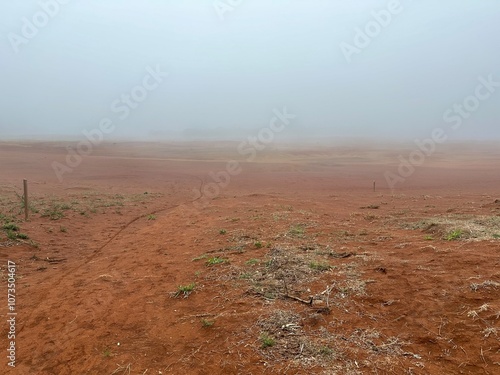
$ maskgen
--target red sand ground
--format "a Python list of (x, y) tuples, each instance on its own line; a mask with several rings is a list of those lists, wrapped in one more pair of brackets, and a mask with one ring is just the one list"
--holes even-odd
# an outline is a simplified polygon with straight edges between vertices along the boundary
[[(243, 173), (234, 177), (220, 195), (201, 208), (192, 203), (201, 187), (211, 181), (208, 172), (223, 170), (228, 159), (242, 160), (233, 144), (109, 144), (98, 148), (59, 184), (49, 165), (54, 160), (64, 161), (65, 144), (0, 144), (0, 180), (1, 214), (14, 215), (8, 208), (21, 192), (22, 178), (28, 178), (33, 205), (52, 199), (73, 203), (58, 221), (34, 212), (27, 223), (17, 214), (20, 228), (37, 244), (36, 248), (28, 240), (12, 243), (0, 231), (0, 262), (2, 289), (0, 343), (5, 352), (0, 362), (1, 374), (297, 374), (500, 374), (500, 255), (498, 239), (446, 241), (433, 227), (408, 229), (420, 220), (439, 217), (500, 216), (500, 169), (500, 152), (492, 148), (467, 149), (459, 145), (436, 153), (395, 191), (388, 189), (383, 178), (384, 171), (397, 169), (397, 154), (407, 155), (410, 150), (318, 147), (281, 147), (259, 154), (255, 162), (242, 164)], [(291, 293), (304, 300), (334, 284), (329, 312), (280, 295), (262, 296), (251, 282), (252, 258), (263, 264), (276, 247), (315, 257), (320, 249), (329, 249), (322, 258), (332, 267), (293, 287)], [(284, 346), (294, 336), (283, 328), (273, 347), (262, 348), (262, 322), (278, 309), (296, 313), (300, 318), (296, 328), (306, 336), (323, 340), (325, 349), (306, 355), (303, 344), (298, 351)], [(16, 368), (7, 366), (7, 260), (17, 263), (16, 302)], [(179, 285), (196, 284), (188, 298), (172, 298)], [(352, 293), (339, 287), (362, 280), (365, 293)], [(216, 255), (229, 261), (208, 267), (206, 260)], [(299, 225), (305, 232), (294, 235), (290, 228)], [(372, 180), (377, 180), (377, 192), (372, 191)]]

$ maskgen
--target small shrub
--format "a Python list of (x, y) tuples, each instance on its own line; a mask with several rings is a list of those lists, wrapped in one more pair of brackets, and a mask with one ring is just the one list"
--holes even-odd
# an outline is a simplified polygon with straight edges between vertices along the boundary
[(156, 220), (156, 216), (152, 214), (151, 214), (149, 215), (148, 215), (147, 219), (150, 220)]
[(263, 246), (261, 242), (260, 241), (256, 241), (254, 244), (254, 246), (258, 249), (262, 248)]

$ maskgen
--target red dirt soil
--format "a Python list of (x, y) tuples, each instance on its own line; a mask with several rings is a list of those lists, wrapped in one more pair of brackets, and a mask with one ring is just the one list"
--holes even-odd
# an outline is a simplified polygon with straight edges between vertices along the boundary
[[(0, 271), (3, 294), (0, 303), (4, 323), (0, 327), (0, 347), (8, 351), (7, 261), (16, 262), (16, 368), (10, 368), (6, 354), (0, 361), (0, 373), (5, 374), (383, 374), (500, 374), (500, 227), (487, 238), (451, 238), (436, 218), (460, 220), (475, 218), (494, 220), (500, 216), (500, 152), (492, 147), (467, 148), (457, 145), (437, 152), (392, 192), (385, 183), (384, 171), (397, 171), (399, 155), (408, 155), (412, 149), (310, 146), (301, 148), (283, 145), (260, 153), (254, 162), (241, 162), (242, 171), (214, 198), (201, 205), (200, 190), (212, 180), (208, 172), (225, 170), (228, 159), (243, 160), (232, 143), (204, 144), (199, 143), (155, 144), (133, 143), (106, 144), (99, 147), (59, 183), (50, 163), (65, 161), (66, 143), (0, 143), (0, 214), (13, 218), (30, 240), (12, 241), (0, 230)], [(260, 293), (254, 282), (255, 270), (265, 270), (277, 248), (307, 259), (317, 257), (328, 266), (291, 286), (288, 292), (305, 301), (334, 285), (328, 309), (320, 299), (312, 305), (287, 297), (284, 288), (270, 294)], [(305, 338), (299, 352), (286, 344), (295, 335), (278, 326), (272, 334), (275, 345), (263, 345), (264, 322), (277, 310), (298, 314), (295, 337)], [(49, 201), (66, 202), (62, 218), (48, 217), (40, 210), (25, 223), (18, 203), (23, 177), (28, 179), (32, 204), (46, 210)], [(306, 355), (307, 339), (321, 344), (322, 350)], [(175, 296), (178, 286), (195, 284), (192, 294)], [(226, 260), (220, 264), (206, 264), (213, 258)], [(377, 180), (377, 190), (372, 192), (372, 181)]]

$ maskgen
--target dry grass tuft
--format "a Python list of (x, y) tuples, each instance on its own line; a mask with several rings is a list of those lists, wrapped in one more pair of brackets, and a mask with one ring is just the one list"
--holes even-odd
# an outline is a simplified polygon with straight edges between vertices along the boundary
[(301, 324), (302, 319), (298, 314), (291, 311), (283, 310), (274, 310), (270, 315), (259, 320), (257, 325), (261, 332), (261, 337), (269, 338), (273, 338), (273, 345), (262, 346), (261, 353), (264, 357), (278, 361), (289, 360), (298, 367), (306, 368), (316, 366), (324, 367), (341, 356), (333, 347), (328, 345), (334, 343), (325, 343), (321, 335), (307, 334), (304, 330)]
[(495, 289), (499, 287), (500, 287), (500, 283), (497, 282), (492, 280), (487, 280), (480, 283), (471, 283), (470, 286), (471, 290), (475, 292), (481, 289), (492, 290), (490, 289)]
[(500, 216), (477, 216), (455, 215), (450, 216), (429, 218), (416, 222), (404, 224), (402, 228), (416, 230), (421, 230), (426, 233), (437, 235), (446, 240), (494, 240), (500, 238)]
[(305, 288), (304, 283), (314, 281), (320, 274), (330, 270), (331, 266), (327, 263), (325, 255), (321, 257), (315, 254), (311, 254), (294, 248), (289, 249), (281, 248), (274, 248), (269, 253), (266, 261), (260, 263), (255, 265), (250, 268), (246, 278), (252, 283), (254, 291), (268, 298), (275, 298), (281, 295), (287, 295), (290, 293), (303, 292)]

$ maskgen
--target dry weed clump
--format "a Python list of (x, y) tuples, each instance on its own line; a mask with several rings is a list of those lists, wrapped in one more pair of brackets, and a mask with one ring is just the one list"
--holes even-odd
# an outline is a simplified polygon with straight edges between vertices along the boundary
[(252, 283), (254, 292), (262, 295), (267, 298), (276, 298), (281, 295), (287, 296), (291, 293), (300, 293), (304, 291), (304, 284), (314, 280), (322, 273), (328, 271), (331, 267), (326, 261), (324, 256), (322, 257), (293, 248), (273, 248), (269, 253), (266, 260), (252, 267), (246, 278)]
[(451, 216), (424, 219), (417, 222), (403, 224), (403, 229), (421, 230), (423, 232), (439, 236), (443, 239), (450, 240), (490, 240), (500, 238), (500, 216), (472, 216), (455, 215)]
[[(268, 315), (258, 320), (257, 326), (260, 336), (260, 353), (266, 360), (279, 362), (288, 361), (294, 368), (311, 369), (324, 369), (321, 373), (336, 374), (362, 374), (364, 370), (372, 368), (375, 363), (385, 368), (399, 361), (401, 357), (408, 357), (418, 361), (422, 360), (420, 355), (406, 351), (404, 347), (411, 344), (398, 337), (384, 335), (376, 330), (359, 328), (349, 333), (345, 332), (332, 332), (324, 326), (314, 330), (309, 330), (302, 325), (304, 321), (299, 314), (292, 311), (278, 309), (273, 311)], [(493, 335), (497, 332), (487, 331), (483, 334)], [(354, 356), (360, 359), (357, 361), (348, 360)], [(262, 345), (264, 338), (268, 344), (272, 342), (272, 345)]]
[(372, 353), (389, 355), (393, 356), (402, 355), (406, 353), (402, 348), (410, 343), (404, 341), (397, 337), (389, 337), (385, 338), (382, 334), (375, 330), (371, 329), (355, 329), (347, 339), (348, 342), (352, 343), (356, 347), (363, 349)]
[(297, 366), (302, 367), (325, 366), (333, 360), (340, 358), (341, 354), (328, 344), (334, 344), (326, 341), (321, 335), (313, 334), (307, 334), (301, 324), (302, 320), (299, 314), (291, 311), (278, 309), (271, 312), (269, 316), (262, 318), (257, 322), (257, 326), (260, 332), (260, 339), (265, 338), (273, 341), (273, 345), (261, 345), (261, 354), (266, 358), (278, 361), (289, 360)]
[(470, 286), (471, 290), (475, 292), (479, 290), (484, 289), (488, 290), (495, 289), (499, 287), (500, 287), (500, 283), (497, 282), (492, 280), (486, 280), (481, 283), (471, 283)]

